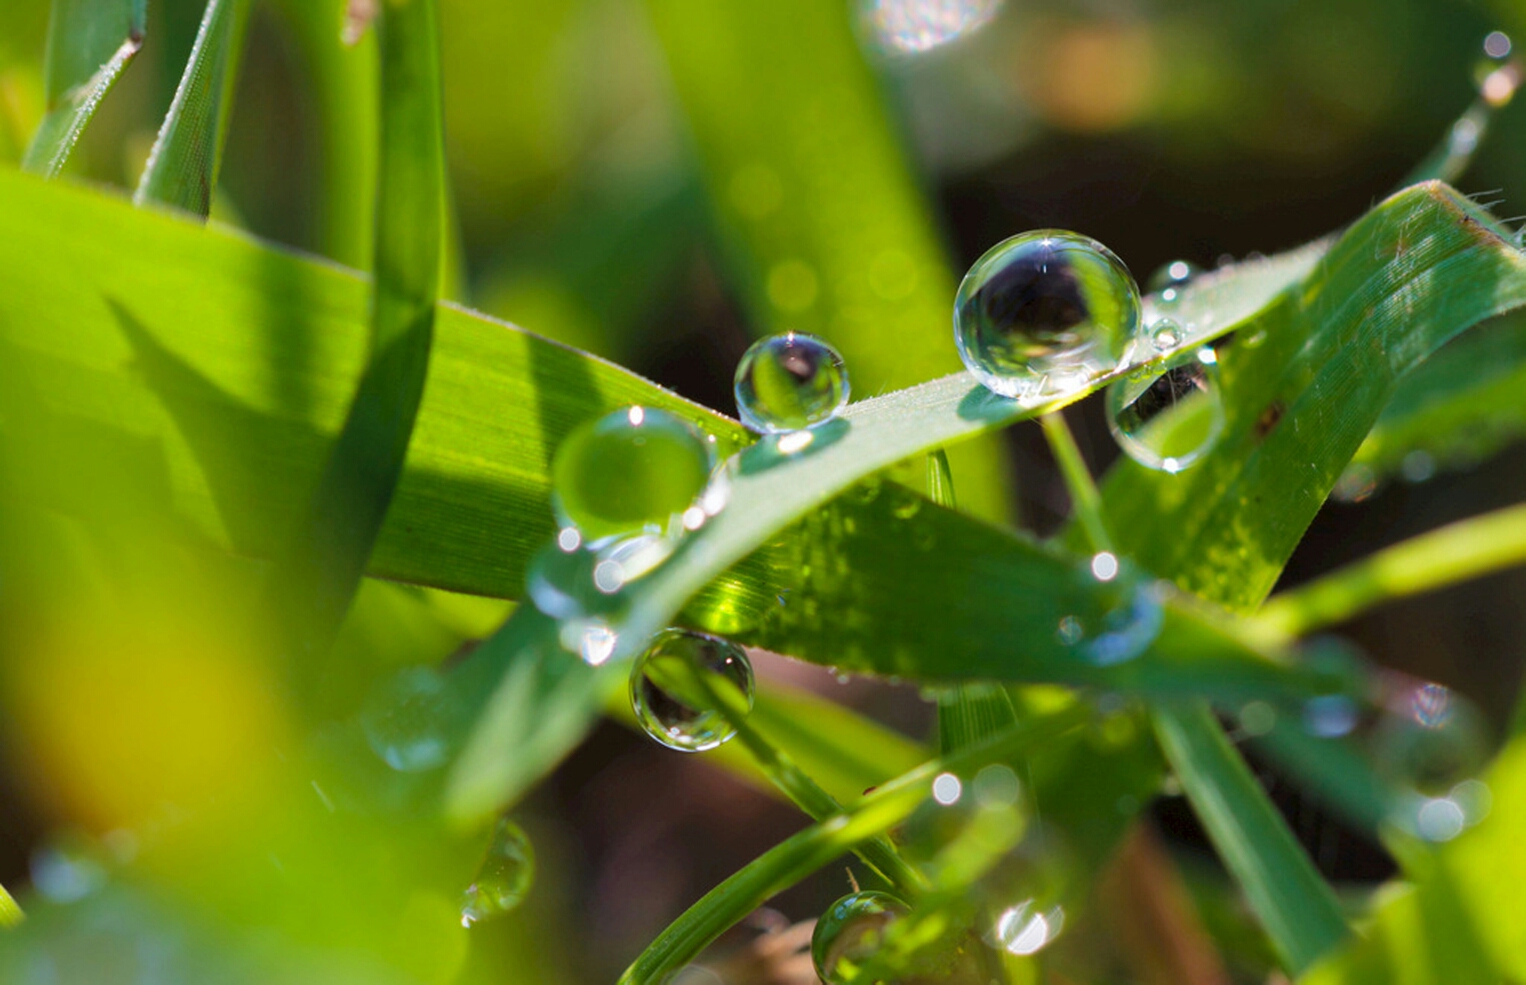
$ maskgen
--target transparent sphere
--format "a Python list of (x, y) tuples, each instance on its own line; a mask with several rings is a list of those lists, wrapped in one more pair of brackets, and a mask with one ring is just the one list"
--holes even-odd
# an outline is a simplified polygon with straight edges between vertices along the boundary
[(445, 724), (454, 716), (454, 697), (444, 676), (431, 666), (415, 666), (403, 669), (383, 683), (367, 700), (360, 713), (360, 723), (370, 748), (391, 767), (401, 772), (416, 772), (433, 769), (444, 764), (451, 750)]
[(812, 936), (812, 957), (818, 976), (829, 985), (842, 985), (856, 980), (859, 969), (877, 952), (890, 925), (910, 912), (906, 904), (896, 897), (884, 892), (862, 891), (840, 898), (818, 921)]
[(1146, 288), (1150, 293), (1158, 293), (1170, 288), (1184, 286), (1201, 272), (1200, 267), (1185, 260), (1175, 260), (1161, 266), (1147, 279)]
[(847, 403), (850, 391), (847, 372), (842, 356), (825, 341), (808, 334), (791, 332), (758, 340), (746, 351), (738, 365), (735, 377), (734, 392), (741, 420), (749, 428), (762, 434), (796, 431), (822, 424), (836, 416)]
[(965, 366), (984, 386), (1006, 397), (1039, 397), (1058, 394), (1116, 368), (1139, 328), (1141, 302), (1137, 286), (1124, 264), (1104, 246), (1089, 237), (1058, 230), (1039, 230), (1010, 238), (992, 248), (973, 265), (961, 283), (955, 299), (954, 322), (956, 343)]
[(709, 482), (715, 459), (711, 447), (691, 425), (668, 412), (633, 405), (576, 428), (558, 447), (552, 464), (553, 506), (563, 523), (577, 528), (585, 544), (596, 546), (616, 539), (668, 530), (695, 501)]
[(668, 629), (658, 634), (633, 666), (630, 681), (630, 700), (638, 723), (651, 738), (669, 748), (688, 753), (714, 749), (736, 734), (730, 719), (721, 709), (729, 706), (734, 714), (746, 716), (754, 700), (754, 672), (743, 648), (719, 637), (681, 629)]
[(1139, 464), (1174, 474), (1195, 463), (1211, 450), (1223, 432), (1226, 413), (1222, 394), (1218, 384), (1213, 349), (1203, 347), (1177, 359), (1163, 371), (1149, 371), (1109, 386), (1106, 399), (1110, 431), (1123, 451)]
[(462, 926), (468, 926), (512, 910), (522, 903), (533, 881), (535, 868), (533, 846), (520, 826), (507, 818), (500, 818), (496, 825), (487, 853), (473, 882), (463, 894), (461, 909)]

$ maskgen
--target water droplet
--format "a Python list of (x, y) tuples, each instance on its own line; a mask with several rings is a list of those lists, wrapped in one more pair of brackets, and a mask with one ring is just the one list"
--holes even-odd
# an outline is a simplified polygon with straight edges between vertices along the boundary
[(841, 355), (823, 340), (807, 334), (791, 332), (758, 340), (746, 351), (737, 367), (734, 392), (741, 420), (748, 428), (761, 433), (776, 433), (796, 431), (817, 426), (835, 417), (847, 403), (850, 389), (847, 372)]
[(1509, 36), (1503, 31), (1496, 30), (1489, 33), (1484, 39), (1483, 48), (1486, 56), (1491, 59), (1500, 60), (1505, 58), (1510, 54), (1512, 47), (1512, 42)]
[[(549, 544), (532, 558), (526, 572), (526, 591), (536, 608), (556, 620), (574, 620), (596, 615), (609, 615), (625, 603), (617, 590), (628, 578), (619, 558), (605, 559), (597, 552), (582, 548), (569, 552)], [(605, 565), (602, 576), (598, 572)]]
[(1377, 477), (1372, 467), (1360, 462), (1352, 462), (1344, 469), (1332, 489), (1331, 495), (1336, 501), (1344, 503), (1361, 503), (1372, 497), (1377, 488)]
[(715, 452), (691, 425), (666, 411), (636, 406), (619, 410), (578, 427), (559, 445), (552, 464), (553, 504), (564, 526), (576, 526), (585, 545), (594, 548), (634, 536), (663, 536), (681, 530), (681, 516), (710, 484)]
[(812, 936), (812, 958), (818, 975), (828, 985), (846, 985), (857, 980), (859, 971), (876, 953), (885, 940), (886, 933), (893, 924), (911, 912), (906, 904), (890, 894), (876, 891), (861, 891), (841, 898), (819, 919)]
[(1448, 797), (1439, 797), (1425, 800), (1419, 805), (1416, 818), (1416, 831), (1424, 839), (1434, 842), (1450, 841), (1463, 831), (1466, 825), (1466, 818), (1460, 806)]
[(1400, 472), (1405, 481), (1416, 484), (1425, 482), (1434, 477), (1437, 467), (1435, 459), (1429, 452), (1417, 449), (1406, 454), (1400, 462)]
[(1115, 383), (1106, 390), (1110, 430), (1121, 448), (1140, 465), (1176, 474), (1202, 458), (1214, 445), (1224, 429), (1225, 409), (1215, 367), (1211, 348), (1204, 347), (1180, 357), (1157, 375), (1153, 371)]
[(1480, 96), (1491, 107), (1497, 109), (1508, 104), (1522, 81), (1520, 63), (1508, 60), (1513, 48), (1511, 38), (1502, 31), (1493, 31), (1483, 41), (1483, 56), (1475, 67), (1474, 75)]
[(432, 667), (414, 666), (403, 669), (386, 681), (371, 696), (360, 713), (361, 726), (372, 750), (394, 769), (403, 772), (425, 771), (443, 765), (450, 753), (445, 725), (453, 716), (453, 696), (444, 675)]
[(889, 54), (914, 55), (926, 52), (974, 32), (990, 21), (1002, 6), (1004, 0), (863, 0), (862, 18), (876, 44)]
[(736, 734), (729, 717), (713, 704), (717, 699), (731, 707), (735, 714), (744, 715), (752, 708), (754, 693), (753, 671), (744, 649), (722, 638), (681, 629), (669, 629), (659, 633), (633, 666), (630, 681), (630, 699), (637, 719), (645, 732), (656, 741), (678, 751), (695, 752), (714, 749)]
[(951, 773), (942, 773), (934, 779), (932, 786), (932, 794), (935, 801), (942, 805), (947, 806), (957, 803), (961, 799), (963, 787), (961, 782), (957, 776)]
[(1104, 571), (1112, 570), (1113, 578), (1098, 581), (1099, 587), (1105, 587), (1111, 606), (1099, 616), (1084, 620), (1076, 615), (1067, 615), (1059, 621), (1056, 634), (1060, 642), (1075, 649), (1082, 658), (1098, 666), (1111, 666), (1131, 660), (1145, 652), (1158, 636), (1164, 621), (1164, 589), (1160, 584), (1139, 577), (1132, 566), (1115, 558), (1116, 570), (1104, 563)]
[(1168, 318), (1159, 318), (1152, 323), (1151, 330), (1151, 342), (1155, 349), (1161, 352), (1167, 352), (1179, 346), (1183, 339), (1183, 332), (1179, 325), (1174, 321)]
[(1444, 686), (1434, 683), (1427, 683), (1414, 690), (1410, 702), (1412, 716), (1417, 723), (1426, 728), (1440, 728), (1447, 724), (1451, 716), (1452, 710), (1451, 691)]
[(1160, 267), (1147, 279), (1146, 288), (1149, 293), (1159, 293), (1167, 289), (1182, 287), (1200, 273), (1200, 268), (1186, 260), (1175, 260)]
[(959, 286), (954, 312), (955, 340), (965, 366), (983, 385), (1002, 396), (1033, 399), (1049, 396), (1115, 369), (1138, 329), (1141, 303), (1137, 287), (1123, 263), (1095, 239), (1060, 230), (1040, 230), (1015, 236), (993, 247), (973, 265)]
[(1120, 568), (1118, 558), (1114, 554), (1104, 551), (1093, 556), (1090, 563), (1091, 572), (1096, 579), (1103, 582), (1111, 581), (1118, 575)]
[(1394, 713), (1383, 716), (1375, 735), (1377, 763), (1380, 771), (1398, 786), (1412, 790), (1425, 797), (1446, 797), (1456, 784), (1474, 777), (1486, 761), (1488, 744), (1479, 714), (1470, 703), (1438, 685), (1425, 685), (1395, 703)]
[(533, 846), (520, 826), (505, 817), (498, 820), (485, 857), (472, 884), (468, 886), (463, 895), (461, 909), (461, 926), (469, 927), (480, 921), (505, 913), (520, 905), (532, 884), (535, 867)]
[(1303, 710), (1304, 728), (1312, 735), (1322, 738), (1335, 738), (1349, 734), (1357, 726), (1358, 710), (1353, 700), (1344, 695), (1320, 695), (1305, 701)]
[(1064, 926), (1064, 909), (1057, 905), (1046, 911), (1040, 911), (1033, 900), (1028, 900), (1003, 910), (996, 918), (987, 939), (991, 945), (1016, 955), (1030, 955), (1039, 951), (1058, 936)]

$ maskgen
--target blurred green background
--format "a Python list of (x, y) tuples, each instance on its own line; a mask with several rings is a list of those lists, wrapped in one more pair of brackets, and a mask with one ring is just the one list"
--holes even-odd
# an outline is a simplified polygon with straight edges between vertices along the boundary
[[(917, 6), (892, 0), (749, 0), (723, 12), (683, 0), (440, 0), (455, 261), (447, 291), (454, 299), (623, 364), (729, 414), (732, 367), (753, 336), (789, 328), (818, 332), (845, 349), (858, 398), (954, 370), (949, 308), (958, 273), (998, 239), (1045, 225), (1083, 231), (1109, 245), (1140, 278), (1175, 258), (1202, 264), (1289, 248), (1341, 226), (1393, 189), (1472, 101), (1482, 37), (1499, 28), (1526, 38), (1526, 6), (1501, 0), (973, 1), (932, 5), (966, 18), (971, 29), (941, 45), (896, 28)], [(608, 724), (539, 793), (527, 813), (544, 869), (530, 907), (464, 944), (430, 942), (421, 952), (456, 955), (424, 977), (448, 982), (459, 967), (490, 980), (509, 962), (513, 981), (607, 981), (686, 903), (800, 823), (790, 810), (697, 761), (668, 754)], [(368, 49), (333, 55), (344, 7), (336, 0), (266, 0), (256, 3), (213, 220), (357, 267), (369, 253), (365, 146), (374, 139), (374, 109), (345, 98)], [(1508, 711), (1526, 654), (1520, 575), (1502, 574), (1346, 627), (1381, 662), (1459, 687), (1498, 719)], [(1513, 501), (1526, 476), (1526, 456), (1514, 450), (1478, 470), (1386, 486), (1362, 502), (1329, 506), (1287, 572), (1290, 584), (1420, 530)], [(151, 0), (147, 44), (87, 131), (68, 177), (125, 192), (135, 184), (194, 37), (203, 6), (191, 0)], [(119, 819), (115, 806), (54, 789), (69, 750), (39, 766), (23, 742), (0, 781), (0, 883), (24, 887), (45, 872), (63, 831), (105, 835)], [(423, 620), (408, 589), (370, 584), (342, 642), (376, 666), (438, 660), (491, 625), (496, 608), (432, 596)], [(1049, 532), (1069, 509), (1037, 428), (1020, 428), (954, 464), (971, 508)], [(15, 164), (40, 116), (47, 0), (7, 0), (0, 8), (0, 160)], [(1518, 103), (1503, 113), (1462, 190), (1485, 193), (1504, 217), (1526, 212), (1526, 113)], [(929, 733), (930, 709), (911, 692), (860, 682), (842, 688), (814, 669), (767, 659), (761, 670), (857, 703), (920, 739)], [(1373, 880), (1389, 871), (1382, 856), (1289, 793), (1277, 791), (1329, 876)], [(1096, 400), (1072, 411), (1089, 461), (1099, 471), (1115, 456)], [(820, 911), (843, 884), (833, 871), (792, 890), (780, 903), (795, 920)], [(1179, 799), (1167, 798), (1157, 815), (1179, 850), (1198, 851), (1203, 839)], [(261, 718), (257, 684), (220, 679), (185, 694), (236, 693), (226, 713)], [(73, 687), (108, 670), (72, 665), (20, 687)], [(173, 654), (156, 673), (179, 679)]]

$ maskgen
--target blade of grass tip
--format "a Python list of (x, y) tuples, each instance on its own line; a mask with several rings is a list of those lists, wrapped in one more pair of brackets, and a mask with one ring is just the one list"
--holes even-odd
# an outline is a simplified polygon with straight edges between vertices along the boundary
[(979, 745), (950, 756), (928, 762), (881, 786), (848, 812), (827, 819), (781, 842), (711, 890), (664, 930), (622, 975), (618, 985), (654, 985), (694, 959), (705, 947), (762, 903), (866, 840), (878, 836), (905, 820), (930, 793), (933, 780), (944, 771), (967, 772), (1023, 753), (1084, 723), (1086, 712), (1072, 708), (1019, 725)]
[(210, 212), (212, 196), (219, 173), (251, 0), (209, 0), (182, 78), (156, 138), (134, 196), (134, 203), (140, 206), (151, 203), (169, 206), (205, 218)]
[(24, 912), (5, 888), (0, 885), (0, 928), (13, 928), (22, 922), (24, 918)]
[(1347, 620), (1378, 604), (1434, 590), (1526, 562), (1526, 503), (1463, 520), (1396, 544), (1269, 600), (1253, 620), (1263, 629), (1288, 637), (1301, 636)]
[(46, 112), (23, 157), (21, 169), (48, 177), (55, 177), (62, 169), (78, 139), (117, 78), (142, 47), (145, 32), (146, 0), (53, 0), (48, 28), (45, 73)]
[(1466, 171), (1488, 131), (1496, 112), (1511, 101), (1522, 80), (1522, 64), (1513, 60), (1501, 65), (1479, 80), (1479, 95), (1473, 104), (1449, 129), (1447, 134), (1424, 160), (1406, 176), (1399, 188), (1434, 179), (1452, 183)]
[[(704, 673), (694, 672), (692, 677), (707, 705), (719, 709), (769, 780), (798, 807), (817, 822), (843, 813), (843, 806), (807, 774), (787, 755), (763, 736), (748, 719), (747, 709), (723, 698)], [(919, 872), (903, 859), (888, 838), (876, 837), (866, 841), (855, 850), (859, 857), (908, 898), (914, 898), (926, 889), (926, 881)]]
[[(1151, 706), (1151, 717), (1161, 749), (1180, 779), (1194, 809), (1224, 863), (1242, 887), (1286, 968), (1296, 974), (1347, 933), (1332, 890), (1321, 878), (1273, 804), (1223, 732), (1205, 701), (1182, 708), (1159, 704)], [(1110, 542), (1102, 516), (1100, 495), (1061, 414), (1047, 414), (1041, 421), (1075, 505), (1078, 520), (1096, 548), (1105, 550)]]
[(345, 422), (331, 452), (287, 558), (273, 570), (268, 594), (279, 617), (288, 620), (293, 634), (291, 658), (307, 661), (326, 650), (358, 586), (402, 471), (428, 369), (440, 272), (444, 170), (438, 29), (434, 0), (387, 3), (377, 22), (381, 48), (382, 113), (371, 352)]
[(1254, 912), (1258, 915), (1283, 966), (1296, 976), (1348, 934), (1333, 891), (1319, 875), (1259, 783), (1223, 733), (1205, 702), (1182, 707), (1158, 706), (1152, 710), (1156, 735), (1225, 865), (1241, 885)]

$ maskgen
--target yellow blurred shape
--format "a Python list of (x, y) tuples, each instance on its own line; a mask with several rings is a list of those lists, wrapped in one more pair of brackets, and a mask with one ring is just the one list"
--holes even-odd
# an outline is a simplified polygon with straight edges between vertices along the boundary
[(1066, 24), (1036, 25), (1018, 62), (1022, 89), (1034, 107), (1050, 124), (1070, 130), (1096, 132), (1119, 129), (1138, 121), (1151, 105), (1156, 92), (1158, 76), (1158, 55), (1154, 38), (1146, 25), (1106, 23)]
[(32, 646), (11, 656), (14, 706), (22, 770), (29, 775), (40, 798), (71, 821), (99, 831), (140, 823), (161, 813), (166, 806), (192, 807), (231, 787), (245, 788), (269, 769), (284, 732), (272, 681), (264, 669), (212, 634), (190, 624), (146, 619), (113, 621), (91, 619), (41, 632)]

